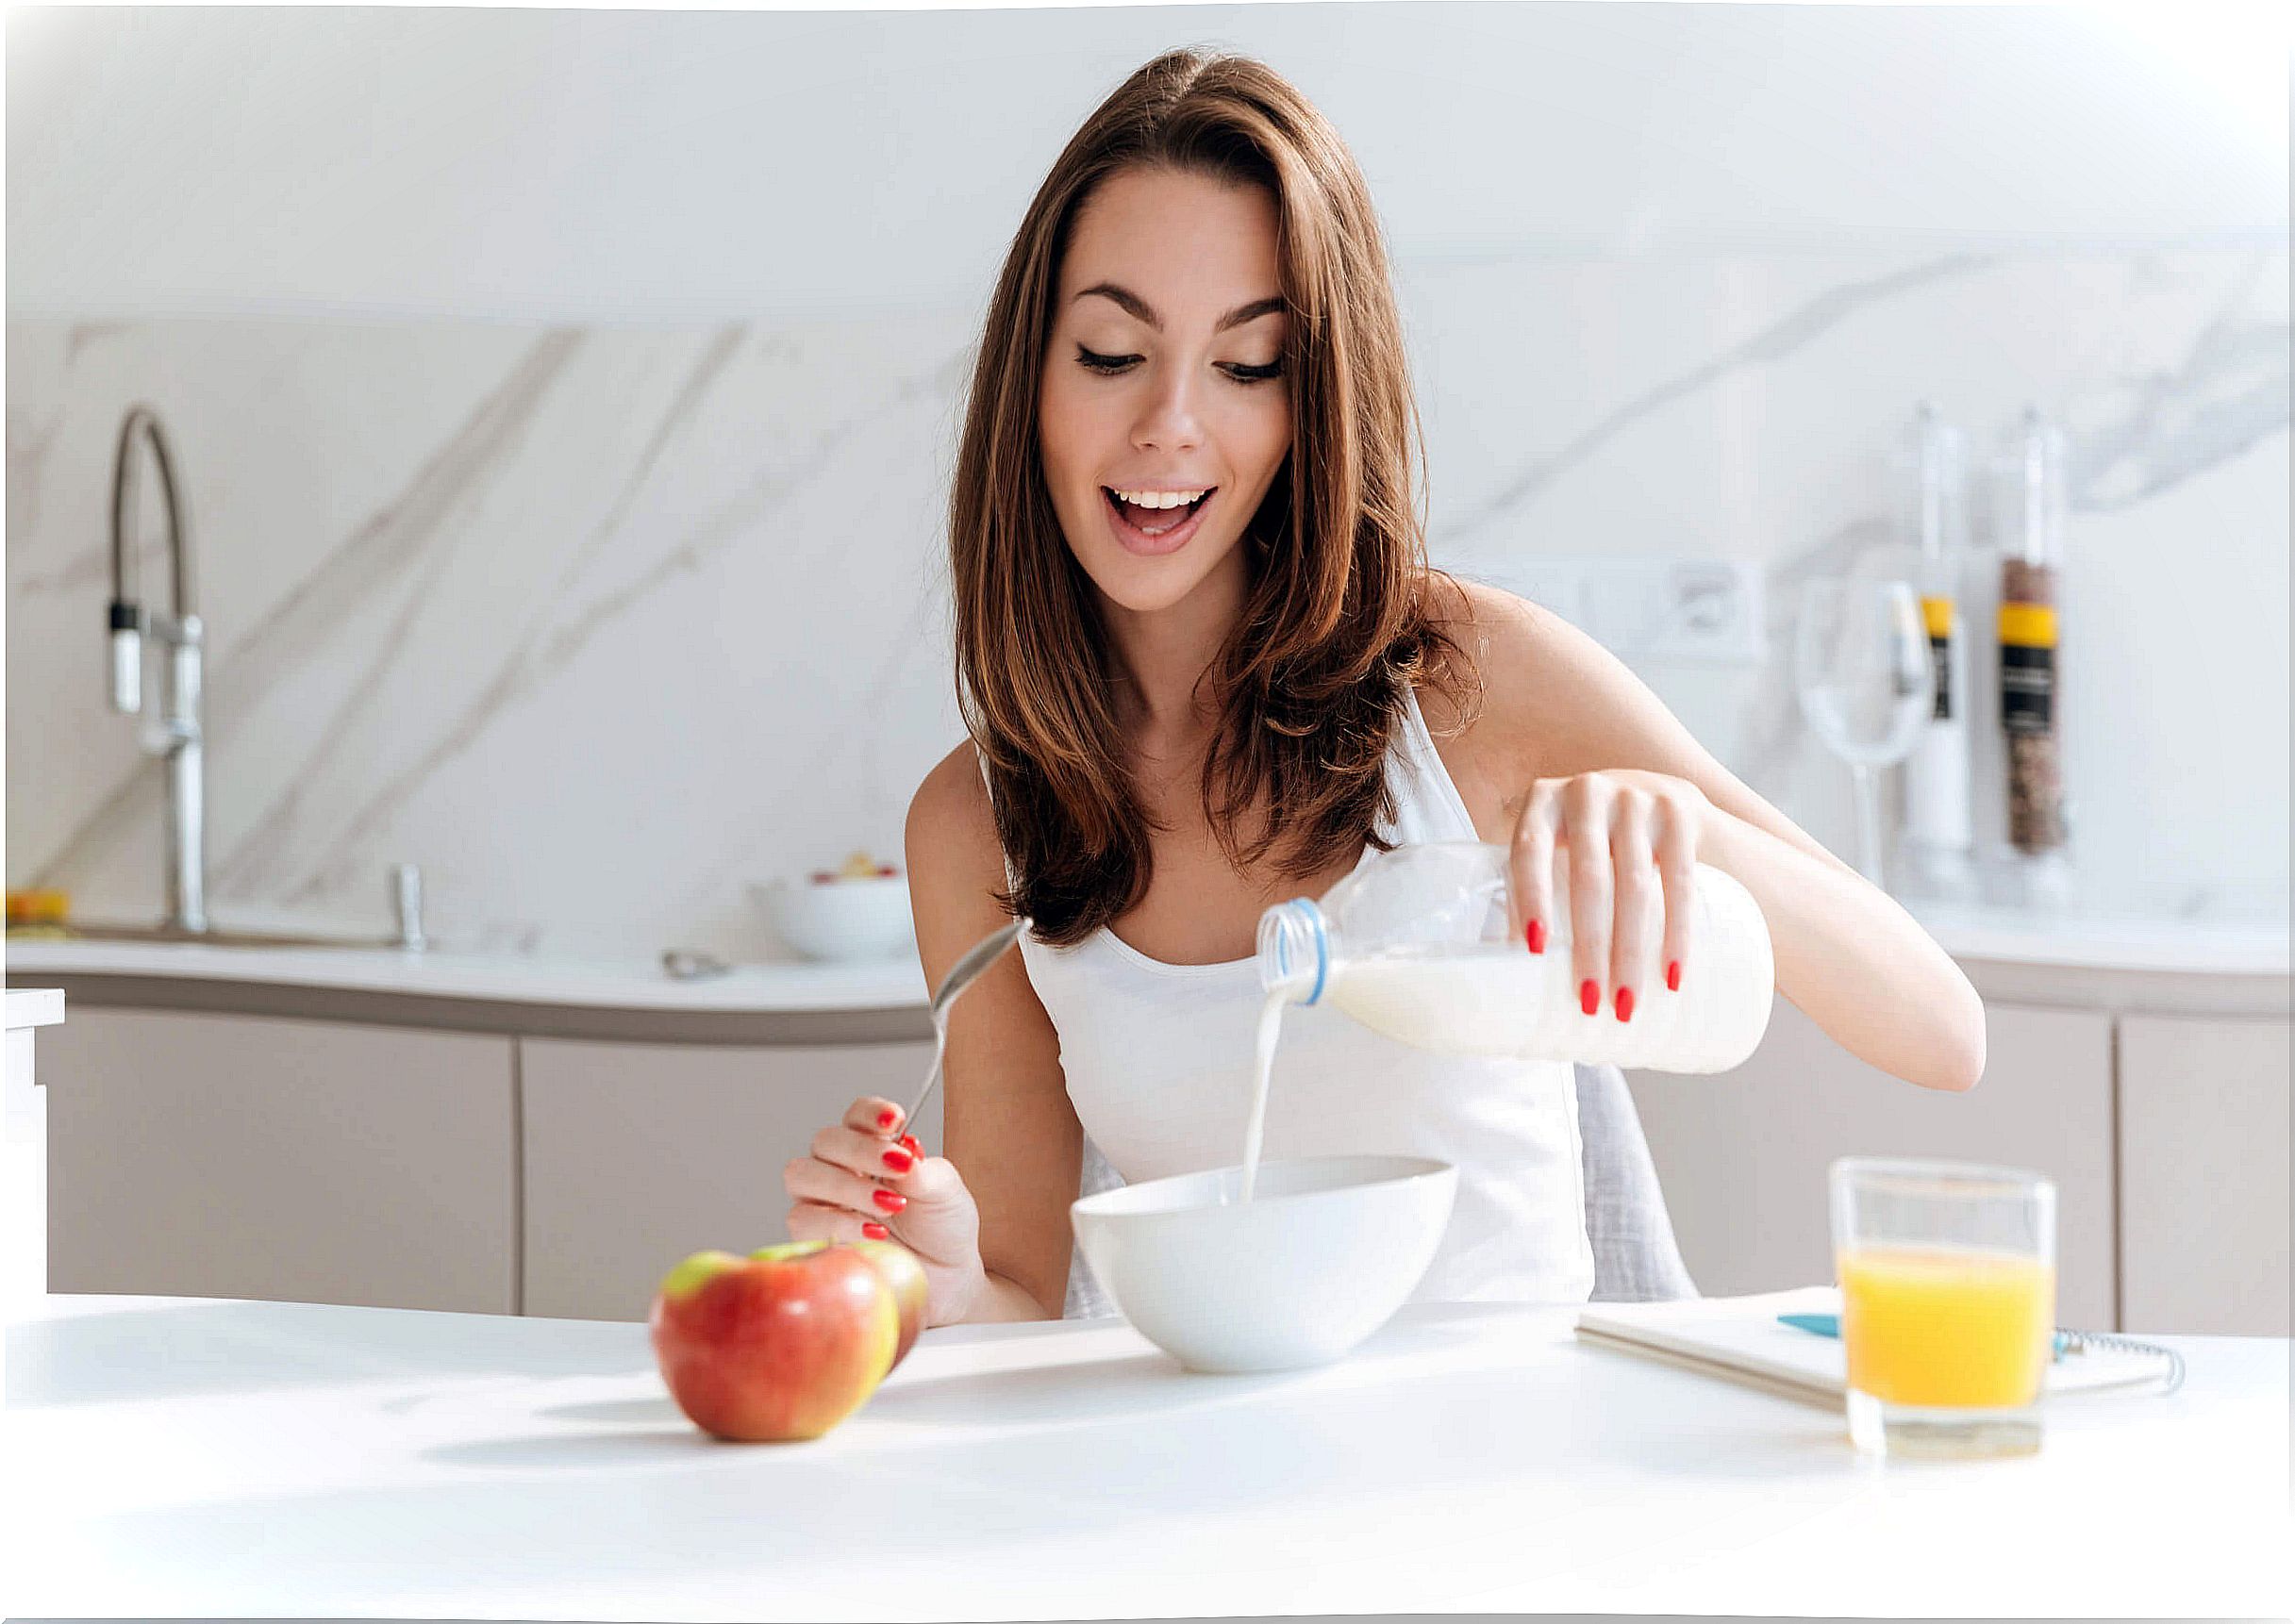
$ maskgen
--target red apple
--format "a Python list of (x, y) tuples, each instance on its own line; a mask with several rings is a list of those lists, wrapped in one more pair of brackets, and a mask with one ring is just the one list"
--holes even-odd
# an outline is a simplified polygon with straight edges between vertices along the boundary
[(817, 1438), (842, 1421), (867, 1400), (892, 1366), (901, 1336), (901, 1309), (883, 1273), (853, 1247), (819, 1241), (767, 1247), (745, 1258), (719, 1250), (689, 1256), (666, 1276), (648, 1317), (652, 1342), (666, 1385), (682, 1411), (701, 1429), (720, 1438), (736, 1441), (778, 1441)]
[(923, 1264), (908, 1249), (895, 1242), (864, 1239), (849, 1244), (875, 1267), (893, 1292), (899, 1311), (899, 1338), (892, 1363), (896, 1368), (915, 1344), (924, 1325), (929, 1285)]

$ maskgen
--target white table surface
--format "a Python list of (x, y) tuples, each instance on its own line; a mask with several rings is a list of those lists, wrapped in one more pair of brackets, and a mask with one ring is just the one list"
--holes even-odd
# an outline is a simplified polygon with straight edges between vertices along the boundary
[(1044, 1618), (1455, 1611), (2274, 1616), (2288, 1613), (2288, 1343), (2180, 1337), (2190, 1379), (2176, 1396), (2096, 1395), (2051, 1402), (2045, 1449), (2026, 1461), (1910, 1465), (1856, 1458), (1836, 1415), (1576, 1342), (1569, 1309), (1413, 1307), (1340, 1366), (1288, 1377), (1191, 1377), (1117, 1322), (934, 1331), (857, 1416), (822, 1441), (794, 1446), (719, 1445), (690, 1427), (666, 1399), (640, 1325), (220, 1300), (45, 1297), (10, 1334), (0, 1528), (16, 1539), (1, 1607), (22, 1615), (698, 1618)]

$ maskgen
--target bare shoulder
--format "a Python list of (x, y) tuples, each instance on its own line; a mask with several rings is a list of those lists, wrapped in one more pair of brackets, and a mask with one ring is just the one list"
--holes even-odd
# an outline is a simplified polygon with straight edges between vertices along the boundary
[(993, 839), (993, 815), (976, 747), (969, 737), (951, 750), (928, 771), (911, 801), (909, 821), (913, 829), (922, 820), (937, 829), (957, 824), (973, 834), (985, 833)]
[[(952, 917), (965, 929), (998, 912), (991, 897), (1007, 883), (992, 808), (973, 743), (967, 737), (931, 769), (911, 799), (906, 828), (906, 859), (913, 901), (922, 920), (928, 910), (935, 917)], [(992, 930), (1000, 919), (984, 926)]]

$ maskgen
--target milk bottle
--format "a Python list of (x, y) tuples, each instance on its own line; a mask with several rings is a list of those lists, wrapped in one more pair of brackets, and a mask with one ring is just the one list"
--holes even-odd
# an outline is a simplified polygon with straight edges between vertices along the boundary
[[(1694, 870), (1688, 953), (1680, 991), (1667, 991), (1659, 966), (1648, 986), (1638, 986), (1632, 1021), (1619, 1021), (1607, 998), (1593, 1017), (1584, 1014), (1572, 961), (1567, 853), (1557, 853), (1547, 951), (1532, 955), (1511, 923), (1507, 849), (1475, 841), (1403, 846), (1375, 856), (1317, 901), (1300, 898), (1267, 909), (1257, 928), (1257, 963), (1272, 1019), (1279, 1003), (1330, 1002), (1367, 1027), (1404, 1043), (1439, 1053), (1587, 1063), (1684, 1073), (1724, 1071), (1747, 1060), (1765, 1032), (1773, 996), (1773, 957), (1765, 920), (1751, 894), (1730, 875), (1702, 863)], [(1657, 943), (1663, 904), (1653, 895), (1650, 940)]]

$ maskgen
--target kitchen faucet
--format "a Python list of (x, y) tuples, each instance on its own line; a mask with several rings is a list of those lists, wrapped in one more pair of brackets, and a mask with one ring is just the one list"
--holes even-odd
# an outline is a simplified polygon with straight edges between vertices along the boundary
[[(201, 712), (204, 627), (195, 611), (190, 537), (174, 461), (158, 415), (141, 403), (130, 407), (121, 426), (114, 471), (111, 515), (110, 703), (123, 715), (142, 710), (142, 644), (146, 635), (157, 638), (167, 654), (157, 746), (140, 736), (140, 744), (166, 757), (165, 860), (166, 915), (159, 929), (167, 937), (276, 945), (378, 945), (422, 953), (431, 946), (422, 925), (422, 873), (413, 864), (395, 864), (390, 874), (398, 932), (385, 941), (366, 942), (218, 930), (211, 925), (206, 908), (205, 745)], [(172, 615), (148, 610), (137, 599), (138, 556), (129, 530), (137, 513), (141, 447), (148, 447), (163, 496), (172, 582)]]
[[(125, 715), (142, 709), (141, 639), (148, 632), (167, 650), (159, 750), (167, 761), (165, 874), (167, 913), (163, 925), (173, 931), (200, 935), (209, 930), (205, 903), (204, 737), (200, 716), (203, 625), (194, 610), (190, 541), (169, 447), (155, 411), (140, 403), (129, 409), (121, 427), (115, 464), (111, 514), (111, 600), (108, 606), (112, 706)], [(150, 448), (164, 501), (172, 587), (172, 616), (147, 611), (136, 599), (137, 555), (127, 532), (135, 512), (139, 475), (138, 437)]]

